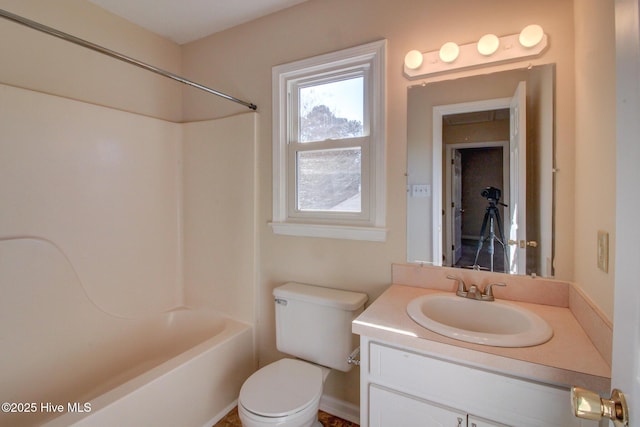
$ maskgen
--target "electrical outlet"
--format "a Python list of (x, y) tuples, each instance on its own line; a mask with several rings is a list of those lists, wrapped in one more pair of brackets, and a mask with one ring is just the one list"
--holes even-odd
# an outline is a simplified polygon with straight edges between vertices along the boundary
[(598, 231), (597, 250), (597, 265), (599, 269), (605, 272), (608, 272), (609, 245), (609, 234), (604, 231)]

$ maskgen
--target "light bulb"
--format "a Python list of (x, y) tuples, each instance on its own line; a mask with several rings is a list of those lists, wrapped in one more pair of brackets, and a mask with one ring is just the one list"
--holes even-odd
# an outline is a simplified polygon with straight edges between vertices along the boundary
[(421, 66), (423, 61), (423, 57), (422, 53), (417, 50), (411, 50), (406, 54), (404, 62), (407, 68), (413, 70), (417, 69)]
[(439, 52), (439, 56), (442, 61), (446, 63), (450, 63), (456, 60), (459, 54), (459, 48), (457, 44), (453, 42), (448, 42), (443, 44)]
[(519, 36), (519, 41), (522, 46), (526, 48), (531, 48), (535, 46), (543, 40), (544, 32), (541, 26), (534, 24), (529, 25), (522, 30)]
[(480, 38), (477, 44), (477, 49), (480, 54), (484, 56), (489, 56), (496, 52), (498, 48), (500, 43), (499, 39), (496, 35), (492, 34), (486, 34)]

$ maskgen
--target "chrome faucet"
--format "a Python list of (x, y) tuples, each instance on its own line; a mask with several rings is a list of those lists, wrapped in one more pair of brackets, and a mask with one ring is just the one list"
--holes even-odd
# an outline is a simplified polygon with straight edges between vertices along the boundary
[(503, 287), (507, 285), (501, 282), (491, 283), (486, 285), (483, 292), (474, 284), (467, 289), (466, 285), (462, 278), (456, 276), (448, 275), (447, 278), (453, 280), (457, 281), (457, 288), (456, 295), (465, 298), (473, 299), (481, 301), (494, 301), (495, 297), (493, 293), (493, 286), (499, 286)]

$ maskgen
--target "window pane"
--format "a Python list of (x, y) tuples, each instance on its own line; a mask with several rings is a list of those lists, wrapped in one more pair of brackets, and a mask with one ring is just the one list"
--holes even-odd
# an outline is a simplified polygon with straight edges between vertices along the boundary
[(299, 92), (299, 133), (298, 142), (322, 141), (329, 139), (336, 139), (363, 136), (364, 101), (363, 90), (364, 80), (362, 76), (354, 78), (306, 87), (300, 87)]
[(297, 153), (297, 209), (303, 211), (361, 212), (361, 148), (338, 149), (336, 150), (327, 150), (305, 151)]

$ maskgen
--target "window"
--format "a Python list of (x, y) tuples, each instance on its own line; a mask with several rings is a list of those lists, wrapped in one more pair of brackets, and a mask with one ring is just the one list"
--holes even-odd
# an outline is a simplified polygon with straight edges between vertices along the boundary
[(275, 233), (281, 234), (383, 241), (386, 237), (385, 221), (385, 109), (384, 57), (386, 42), (381, 41), (280, 66), (273, 67), (274, 119), (273, 220), (271, 224)]

